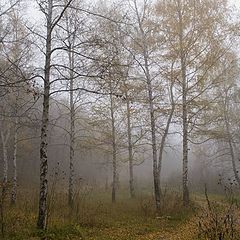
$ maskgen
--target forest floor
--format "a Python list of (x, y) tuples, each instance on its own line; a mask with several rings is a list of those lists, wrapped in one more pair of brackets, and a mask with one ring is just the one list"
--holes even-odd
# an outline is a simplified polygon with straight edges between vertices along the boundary
[[(6, 205), (3, 212), (4, 220), (4, 231), (5, 237), (0, 239), (9, 240), (36, 240), (40, 239), (51, 240), (148, 240), (196, 240), (198, 233), (198, 213), (201, 205), (206, 204), (204, 196), (198, 195), (192, 196), (192, 202), (190, 207), (186, 208), (182, 207), (180, 194), (173, 191), (166, 194), (163, 200), (163, 209), (160, 217), (156, 216), (154, 209), (154, 201), (152, 196), (147, 194), (138, 196), (134, 199), (129, 199), (126, 194), (121, 194), (115, 204), (112, 204), (109, 197), (109, 193), (94, 193), (94, 191), (86, 191), (76, 199), (77, 203), (72, 211), (67, 207), (66, 195), (62, 194), (54, 194), (49, 200), (49, 206), (48, 229), (46, 232), (40, 232), (36, 230), (37, 207), (37, 197), (32, 197), (19, 200), (17, 206), (13, 207)], [(30, 196), (30, 194), (24, 196)]]

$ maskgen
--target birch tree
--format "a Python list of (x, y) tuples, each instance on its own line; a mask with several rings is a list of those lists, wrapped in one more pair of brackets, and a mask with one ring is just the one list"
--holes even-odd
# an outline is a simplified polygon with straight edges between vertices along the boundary
[(239, 154), (238, 150), (239, 140), (239, 129), (238, 124), (239, 120), (238, 113), (238, 94), (239, 88), (237, 80), (237, 77), (239, 73), (239, 68), (237, 65), (237, 60), (235, 54), (231, 53), (226, 54), (225, 58), (221, 61), (222, 69), (224, 70), (220, 77), (222, 80), (218, 87), (214, 93), (216, 101), (212, 103), (204, 117), (205, 123), (205, 127), (199, 129), (199, 135), (204, 134), (211, 140), (211, 144), (214, 146), (213, 149), (217, 148), (216, 153), (212, 153), (218, 161), (221, 161), (223, 165), (228, 165), (229, 161), (231, 166), (231, 171), (225, 171), (225, 174), (229, 176), (233, 176), (234, 181), (240, 186), (240, 180), (239, 176), (238, 171), (239, 166), (236, 160)]
[(125, 81), (124, 84), (125, 93), (126, 103), (126, 107), (127, 123), (127, 127), (128, 145), (128, 152), (129, 170), (129, 187), (131, 199), (135, 197), (134, 182), (133, 163), (134, 159), (133, 158), (133, 148), (132, 129), (132, 119), (131, 110), (132, 112), (128, 87)]
[(124, 68), (122, 80), (120, 83), (120, 89), (122, 93), (122, 106), (119, 107), (120, 113), (125, 121), (124, 120), (125, 124), (121, 127), (122, 131), (121, 135), (122, 135), (123, 142), (126, 137), (126, 143), (124, 147), (127, 149), (128, 155), (127, 159), (128, 163), (129, 173), (129, 189), (130, 197), (133, 198), (135, 197), (134, 170), (134, 166), (139, 165), (145, 161), (143, 156), (145, 149), (146, 142), (143, 141), (147, 134), (146, 126), (148, 121), (145, 118), (141, 113), (144, 112), (142, 106), (142, 102), (145, 97), (145, 89), (143, 85), (141, 80), (135, 75), (133, 70), (135, 66), (134, 64), (134, 60), (131, 55), (126, 55), (125, 59), (126, 63), (125, 62), (126, 67)]
[(46, 229), (47, 207), (48, 183), (47, 177), (48, 169), (48, 158), (47, 154), (48, 136), (49, 114), (50, 91), (51, 89), (51, 71), (52, 65), (51, 61), (54, 50), (53, 43), (53, 36), (54, 32), (58, 25), (63, 15), (66, 10), (71, 4), (72, 0), (70, 0), (59, 5), (53, 0), (48, 0), (39, 3), (40, 9), (45, 16), (46, 20), (46, 37), (44, 37), (45, 41), (45, 53), (44, 51), (45, 58), (44, 75), (42, 79), (44, 83), (43, 92), (43, 105), (42, 118), (40, 151), (40, 184), (39, 209), (38, 216), (37, 227), (41, 229)]
[(137, 47), (140, 55), (144, 61), (136, 61), (139, 65), (143, 72), (146, 82), (148, 96), (149, 112), (150, 119), (151, 139), (152, 150), (153, 168), (154, 195), (155, 197), (156, 207), (157, 211), (160, 211), (161, 202), (160, 201), (160, 191), (158, 171), (157, 148), (156, 125), (156, 118), (154, 108), (154, 104), (153, 81), (155, 73), (154, 74), (150, 73), (153, 66), (151, 59), (151, 53), (153, 53), (154, 44), (150, 46), (148, 42), (152, 40), (150, 35), (152, 26), (146, 23), (148, 20), (150, 24), (149, 16), (151, 15), (151, 7), (147, 1), (144, 1), (143, 5), (139, 10), (139, 6), (136, 0), (132, 1), (132, 7), (135, 19), (137, 24), (136, 23), (137, 34), (134, 38), (134, 43)]
[(210, 94), (212, 88), (218, 84), (218, 78), (212, 76), (215, 69), (219, 62), (219, 59), (225, 54), (228, 47), (226, 43), (227, 38), (226, 34), (229, 25), (227, 19), (229, 12), (227, 2), (223, 0), (220, 8), (219, 1), (204, 1), (204, 4), (194, 1), (179, 0), (174, 2), (158, 1), (157, 5), (157, 9), (162, 26), (165, 26), (164, 36), (169, 50), (166, 50), (168, 56), (175, 58), (175, 67), (176, 79), (179, 85), (175, 89), (182, 95), (181, 104), (182, 144), (183, 166), (182, 184), (183, 188), (183, 204), (188, 206), (189, 202), (188, 171), (188, 163), (190, 134), (193, 130), (199, 114), (205, 108), (202, 100), (202, 106), (200, 103), (201, 96)]
[(13, 128), (13, 135), (14, 133), (13, 142), (13, 173), (11, 201), (12, 204), (16, 204), (17, 192), (17, 152), (18, 136), (19, 130), (21, 126), (20, 118), (26, 117), (30, 105), (33, 106), (35, 101), (37, 101), (37, 97), (34, 88), (29, 86), (28, 76), (30, 73), (27, 69), (28, 63), (31, 58), (31, 44), (29, 43), (28, 34), (24, 26), (23, 21), (18, 11), (12, 11), (11, 17), (12, 29), (12, 35), (13, 33), (12, 42), (12, 46), (8, 46), (11, 52), (8, 55), (8, 60), (13, 66), (13, 78), (16, 83), (11, 87), (14, 95), (13, 100), (12, 106)]
[[(1, 138), (3, 142), (4, 164), (4, 179), (7, 180), (9, 155), (11, 156), (13, 167), (12, 192), (11, 197), (11, 201), (14, 205), (16, 203), (17, 179), (17, 146), (19, 126), (19, 118), (23, 116), (29, 103), (31, 102), (31, 98), (27, 97), (28, 93), (32, 93), (33, 87), (30, 91), (29, 85), (29, 81), (27, 80), (29, 73), (28, 69), (31, 65), (27, 63), (30, 60), (31, 50), (23, 20), (19, 12), (19, 7), (18, 9), (15, 3), (7, 12), (7, 17), (8, 28), (11, 29), (10, 33), (4, 37), (1, 47), (1, 60), (2, 64), (1, 75), (1, 89), (4, 96), (1, 107), (2, 107), (2, 129)], [(14, 140), (13, 149), (13, 154), (8, 153), (8, 146), (13, 135)], [(35, 96), (31, 95), (32, 99)]]

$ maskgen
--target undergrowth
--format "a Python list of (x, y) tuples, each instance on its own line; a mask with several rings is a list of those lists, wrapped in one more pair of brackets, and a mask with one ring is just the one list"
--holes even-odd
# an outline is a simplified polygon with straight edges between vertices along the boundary
[(81, 189), (75, 197), (75, 203), (73, 208), (67, 207), (67, 195), (56, 191), (50, 199), (54, 199), (54, 204), (50, 204), (48, 219), (48, 227), (46, 231), (36, 231), (37, 209), (38, 200), (35, 193), (22, 191), (18, 198), (17, 206), (11, 206), (7, 204), (5, 207), (5, 240), (43, 240), (65, 240), (100, 239), (98, 240), (119, 239), (134, 240), (142, 236), (163, 230), (175, 228), (194, 214), (193, 205), (187, 209), (182, 208), (180, 195), (176, 192), (170, 191), (163, 197), (168, 200), (163, 202), (161, 216), (156, 216), (154, 205), (154, 200), (151, 194), (139, 195), (134, 199), (130, 199), (124, 191), (120, 193), (118, 201), (112, 205), (109, 192), (99, 191), (95, 191), (91, 188), (86, 187)]

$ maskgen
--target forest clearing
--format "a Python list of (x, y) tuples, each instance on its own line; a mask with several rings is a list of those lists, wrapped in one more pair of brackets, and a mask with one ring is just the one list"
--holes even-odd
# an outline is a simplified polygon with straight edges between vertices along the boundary
[(0, 0), (0, 239), (7, 240), (179, 240), (240, 240), (240, 34), (240, 0)]
[[(214, 233), (216, 227), (208, 223), (213, 219), (205, 214), (201, 215), (202, 209), (210, 214), (204, 194), (199, 194), (191, 196), (194, 200), (190, 206), (184, 209), (179, 203), (181, 200), (180, 194), (174, 191), (169, 191), (168, 201), (164, 205), (164, 209), (160, 216), (156, 216), (154, 206), (154, 200), (153, 196), (140, 196), (136, 199), (129, 199), (126, 192), (121, 192), (121, 198), (116, 204), (112, 204), (108, 194), (105, 192), (83, 192), (80, 198), (75, 200), (79, 204), (73, 209), (65, 208), (67, 201), (67, 195), (59, 194), (54, 195), (56, 199), (50, 205), (48, 220), (48, 230), (44, 232), (36, 230), (35, 225), (37, 215), (35, 203), (37, 206), (37, 197), (23, 201), (15, 207), (7, 206), (4, 215), (4, 225), (5, 239), (14, 240), (16, 239), (21, 240), (27, 239), (32, 240), (51, 239), (62, 240), (66, 239), (73, 240), (82, 240), (86, 239), (91, 240), (179, 240), (210, 239), (218, 239), (216, 238), (207, 238), (199, 226), (199, 222), (207, 224), (208, 231)], [(220, 195), (210, 195), (211, 204), (221, 206), (221, 210), (211, 212), (218, 217), (217, 223), (218, 233), (222, 233), (226, 235), (225, 239), (240, 239), (240, 230), (238, 222), (234, 220), (231, 226), (226, 224), (225, 219), (228, 214), (237, 220), (240, 216), (240, 210), (231, 214), (228, 199)], [(229, 237), (231, 232), (230, 228), (232, 228), (233, 238)], [(234, 210), (238, 209), (235, 205)]]

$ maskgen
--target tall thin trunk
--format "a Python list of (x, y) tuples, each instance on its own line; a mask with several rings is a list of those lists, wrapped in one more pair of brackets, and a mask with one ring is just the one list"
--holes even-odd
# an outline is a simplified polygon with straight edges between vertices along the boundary
[(68, 197), (68, 202), (70, 207), (72, 208), (74, 203), (74, 166), (75, 144), (75, 112), (74, 93), (74, 78), (75, 58), (74, 49), (76, 34), (78, 33), (75, 31), (71, 31), (72, 27), (76, 28), (76, 22), (74, 26), (73, 27), (71, 21), (67, 12), (65, 13), (66, 17), (67, 32), (68, 38), (68, 54), (69, 66), (70, 92), (70, 135), (69, 156), (69, 176)]
[(74, 157), (75, 149), (74, 151), (75, 137), (74, 138), (75, 133), (75, 109), (73, 95), (73, 86), (74, 88), (73, 81), (73, 56), (71, 56), (70, 59), (70, 101), (70, 160), (69, 171), (70, 169), (69, 178), (69, 197), (68, 202), (69, 200), (69, 204), (72, 208), (73, 204), (74, 192), (73, 188), (74, 182), (73, 184), (74, 178), (74, 163), (73, 165)]
[(235, 160), (234, 147), (234, 143), (232, 141), (231, 137), (230, 126), (228, 117), (227, 104), (228, 99), (227, 95), (225, 98), (224, 109), (224, 118), (227, 134), (227, 140), (229, 147), (231, 157), (231, 161), (233, 170), (234, 176), (240, 188), (240, 179), (237, 168)]
[(155, 197), (156, 207), (157, 211), (159, 212), (161, 208), (160, 195), (160, 191), (159, 180), (158, 171), (157, 154), (156, 135), (156, 130), (154, 112), (153, 102), (152, 93), (152, 88), (150, 83), (148, 82), (149, 101), (150, 109), (151, 130), (152, 140), (152, 144), (153, 162), (153, 170), (154, 188)]
[(11, 204), (15, 205), (16, 204), (17, 194), (17, 149), (18, 133), (18, 118), (16, 115), (14, 129), (14, 134), (13, 155), (13, 182), (11, 198)]
[(183, 202), (184, 206), (187, 206), (189, 203), (189, 198), (188, 179), (188, 131), (187, 108), (186, 91), (185, 84), (183, 84), (183, 93), (182, 102), (183, 108), (182, 112), (183, 124)]
[(148, 55), (144, 54), (144, 57), (147, 80), (149, 104), (150, 112), (151, 132), (152, 140), (152, 144), (153, 164), (153, 172), (154, 188), (156, 207), (157, 211), (159, 212), (161, 208), (160, 195), (161, 195), (160, 191), (159, 180), (158, 170), (157, 153), (156, 134), (156, 126), (154, 112), (153, 95), (152, 91), (152, 87), (149, 70), (148, 60), (146, 56)]
[(170, 126), (175, 109), (175, 104), (173, 94), (173, 83), (172, 81), (170, 88), (171, 107), (171, 109), (170, 113), (168, 117), (167, 123), (163, 133), (163, 135), (161, 139), (159, 154), (158, 165), (158, 175), (159, 183), (160, 193), (161, 191), (161, 173), (162, 165), (163, 153), (167, 136), (169, 131)]
[(10, 130), (7, 125), (6, 127), (7, 127), (6, 129), (2, 129), (1, 134), (2, 143), (3, 149), (3, 182), (1, 194), (0, 205), (0, 215), (1, 233), (3, 238), (4, 238), (5, 232), (5, 201), (7, 193), (8, 174), (8, 166), (7, 145), (9, 138), (10, 134)]
[[(16, 90), (14, 109), (14, 115), (15, 119), (14, 126), (14, 133), (13, 152), (13, 174), (12, 185), (11, 200), (11, 204), (14, 205), (16, 204), (17, 194), (17, 150), (18, 152), (17, 145), (18, 139), (19, 119), (19, 112), (18, 114), (19, 108), (19, 97), (21, 93), (18, 89), (18, 86)], [(18, 24), (16, 24), (15, 27), (15, 37), (16, 47), (16, 51), (14, 51), (14, 59), (17, 60), (19, 59), (20, 47), (18, 43), (19, 38), (18, 34), (20, 29), (18, 29)], [(17, 64), (15, 68), (16, 74), (18, 71), (18, 69)], [(18, 16), (17, 15), (13, 16), (17, 19), (14, 20), (18, 20)]]
[(41, 132), (40, 155), (40, 185), (39, 208), (37, 226), (40, 229), (46, 229), (47, 207), (48, 183), (47, 175), (48, 173), (48, 158), (47, 154), (48, 136), (49, 112), (50, 88), (50, 71), (51, 67), (52, 39), (52, 18), (53, 0), (48, 0), (47, 25), (46, 51), (45, 59), (44, 78), (44, 89), (43, 104), (42, 121)]
[(231, 159), (232, 166), (233, 170), (234, 176), (240, 188), (240, 179), (236, 165), (235, 158), (234, 150), (232, 141), (231, 140), (229, 135), (228, 137), (228, 142), (230, 151)]
[(182, 177), (183, 185), (183, 205), (185, 206), (189, 205), (189, 199), (188, 178), (188, 120), (187, 99), (187, 87), (186, 66), (186, 57), (184, 53), (183, 41), (183, 28), (182, 11), (181, 0), (178, 0), (178, 7), (179, 27), (179, 39), (180, 55), (181, 67), (182, 87), (182, 106), (183, 136), (183, 173)]
[(127, 114), (127, 122), (128, 140), (128, 146), (129, 170), (129, 187), (131, 199), (135, 197), (134, 184), (133, 165), (133, 154), (132, 137), (131, 120), (131, 111), (130, 102), (128, 96), (126, 96)]
[(112, 152), (113, 162), (112, 160), (113, 174), (112, 191), (112, 201), (113, 203), (116, 202), (116, 197), (117, 179), (117, 158), (116, 153), (117, 155), (116, 146), (116, 138), (115, 134), (116, 134), (115, 124), (114, 107), (114, 102), (112, 94), (110, 96), (110, 108), (111, 116), (112, 134)]
[(154, 188), (154, 192), (156, 207), (157, 212), (160, 212), (161, 207), (160, 196), (161, 198), (159, 182), (158, 169), (157, 151), (156, 136), (156, 126), (154, 112), (154, 102), (152, 86), (152, 82), (150, 74), (149, 65), (148, 43), (147, 43), (144, 30), (143, 30), (141, 18), (138, 11), (138, 8), (136, 0), (134, 2), (134, 3), (137, 16), (140, 33), (141, 33), (144, 63), (145, 76), (147, 81), (148, 98), (149, 104), (150, 117), (151, 129), (152, 147), (153, 167), (153, 176)]
[(6, 130), (2, 130), (1, 133), (2, 144), (3, 152), (3, 184), (6, 185), (8, 181), (8, 162), (7, 145), (10, 134), (10, 131), (8, 127), (6, 125), (7, 129)]

